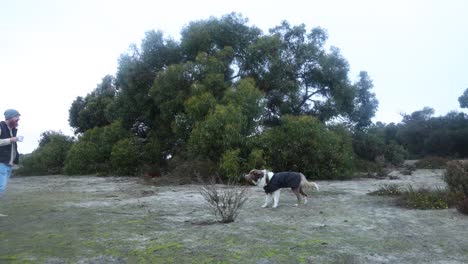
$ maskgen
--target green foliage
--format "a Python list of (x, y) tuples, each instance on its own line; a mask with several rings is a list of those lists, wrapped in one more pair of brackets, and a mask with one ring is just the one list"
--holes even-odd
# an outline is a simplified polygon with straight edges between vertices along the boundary
[[(154, 161), (143, 161), (142, 166), (165, 166), (165, 157), (175, 156), (208, 160), (219, 163), (224, 154), (239, 148), (239, 169), (244, 170), (248, 166), (265, 164), (251, 149), (264, 149), (261, 142), (255, 142), (261, 132), (277, 125), (284, 115), (305, 116), (315, 116), (322, 122), (339, 119), (359, 129), (367, 127), (375, 113), (377, 101), (371, 90), (374, 85), (365, 71), (360, 73), (358, 82), (353, 83), (348, 79), (349, 65), (337, 48), (328, 49), (326, 45), (327, 35), (325, 29), (315, 28), (307, 32), (305, 25), (292, 26), (286, 22), (270, 30), (269, 34), (264, 34), (257, 28), (247, 24), (248, 20), (235, 13), (221, 17), (191, 22), (182, 30), (180, 42), (164, 38), (162, 32), (148, 31), (140, 47), (133, 45), (128, 52), (120, 57), (116, 77), (106, 76), (94, 91), (85, 97), (78, 97), (71, 106), (69, 121), (76, 133), (83, 133), (71, 155), (86, 154), (85, 146), (96, 153), (87, 153), (96, 160), (82, 168), (88, 173), (98, 170), (102, 173), (108, 173), (113, 166), (110, 160), (113, 145), (123, 139), (133, 137), (127, 132), (136, 122), (141, 122), (151, 130), (151, 139), (156, 145), (151, 149), (145, 134), (137, 148), (142, 160), (152, 159), (148, 155), (155, 155)], [(325, 133), (325, 141), (318, 148), (328, 150), (318, 154), (311, 160), (304, 157), (298, 162), (300, 168), (320, 166), (310, 177), (316, 177), (319, 173), (325, 178), (348, 174), (351, 170), (353, 158), (348, 152), (350, 148), (343, 134)], [(101, 136), (107, 132), (106, 126), (122, 121), (120, 136)], [(67, 163), (67, 172), (80, 173), (73, 163)], [(292, 167), (291, 161), (280, 160), (281, 167)], [(265, 161), (273, 151), (265, 151)], [(309, 161), (327, 163), (310, 165)], [(338, 148), (334, 152), (326, 143)], [(78, 161), (78, 157), (71, 156), (70, 160)]]
[(396, 133), (394, 123), (386, 126), (381, 123), (377, 123), (376, 125), (372, 125), (367, 129), (354, 131), (353, 138), (353, 148), (358, 157), (361, 159), (369, 161), (376, 161), (380, 157), (384, 157), (386, 162), (396, 165), (401, 165), (408, 156), (408, 153), (406, 149), (396, 141), (395, 135)]
[(207, 158), (216, 162), (220, 160), (222, 154), (232, 148), (236, 148), (244, 143), (246, 121), (239, 108), (232, 105), (226, 106), (218, 105), (213, 113), (208, 116), (205, 121), (200, 122), (195, 125), (188, 142), (188, 149), (192, 157), (197, 157)]
[(434, 190), (426, 188), (421, 188), (416, 190), (410, 185), (402, 194), (398, 202), (398, 204), (404, 207), (416, 209), (446, 209), (454, 206), (463, 198), (463, 194), (459, 192), (453, 192), (446, 190), (439, 190), (441, 189)]
[(459, 191), (465, 194), (465, 196), (468, 196), (468, 164), (457, 161), (452, 161), (447, 163), (447, 167), (444, 176), (444, 180), (447, 184), (449, 188), (453, 193)]
[(266, 162), (264, 156), (265, 155), (263, 150), (259, 149), (253, 149), (250, 154), (246, 165), (245, 171), (249, 171), (252, 169), (256, 169), (265, 168)]
[(120, 175), (135, 175), (140, 164), (139, 155), (139, 149), (136, 140), (132, 138), (124, 138), (113, 145), (110, 158), (111, 169), (115, 174)]
[(233, 150), (229, 150), (223, 154), (219, 163), (220, 170), (223, 176), (230, 180), (231, 181), (236, 182), (240, 180), (241, 179), (240, 174), (241, 176), (241, 161), (239, 156), (240, 152), (240, 149), (235, 149)]
[(68, 152), (72, 146), (74, 139), (59, 132), (51, 131), (42, 132), (38, 148), (29, 155), (25, 157), (21, 160), (21, 165), (20, 169), (15, 171), (15, 175), (41, 175), (60, 174), (62, 170)]
[(355, 123), (355, 129), (361, 129), (367, 127), (371, 124), (371, 118), (374, 116), (378, 106), (378, 101), (376, 98), (375, 94), (370, 91), (373, 87), (372, 81), (366, 72), (362, 71), (359, 75), (359, 80), (354, 86), (356, 96), (354, 97), (353, 104), (354, 107), (350, 115), (350, 119)]
[(425, 188), (414, 189), (412, 185), (410, 185), (405, 189), (400, 188), (397, 184), (384, 184), (377, 190), (367, 194), (377, 196), (394, 196), (398, 197), (397, 204), (403, 207), (415, 209), (446, 209), (455, 206), (464, 196), (462, 192), (456, 191), (436, 189), (436, 190)]
[(311, 179), (343, 179), (351, 177), (353, 170), (353, 154), (350, 136), (343, 133), (328, 130), (321, 122), (314, 118), (307, 116), (296, 117), (292, 116), (286, 116), (281, 119), (281, 125), (268, 130), (262, 135), (262, 141), (265, 148), (265, 156), (268, 164), (275, 171), (299, 171), (303, 173)]
[(353, 148), (357, 156), (364, 160), (371, 161), (375, 161), (376, 157), (383, 155), (385, 150), (385, 141), (383, 136), (377, 129), (371, 129), (365, 132), (363, 131), (356, 131), (353, 137)]
[(109, 174), (112, 170), (110, 160), (114, 144), (115, 144), (122, 139), (130, 137), (130, 133), (124, 129), (121, 122), (115, 122), (108, 126), (94, 128), (86, 131), (71, 148), (65, 161), (64, 173), (73, 175), (80, 174), (94, 174), (98, 173), (103, 174)]
[(107, 75), (92, 93), (88, 94), (85, 98), (81, 97), (77, 97), (76, 99), (72, 104), (69, 111), (69, 122), (71, 127), (74, 128), (76, 133), (84, 132), (95, 127), (101, 127), (110, 124), (108, 113), (109, 109), (108, 108), (115, 96), (116, 90), (114, 83), (114, 77)]
[(466, 89), (462, 95), (458, 98), (459, 104), (461, 108), (468, 108), (468, 89)]
[(261, 93), (254, 87), (252, 82), (248, 80), (243, 80), (229, 91), (223, 101), (228, 105), (218, 104), (212, 113), (208, 114), (205, 120), (196, 123), (188, 141), (188, 149), (191, 157), (201, 157), (203, 160), (207, 158), (213, 161), (218, 162), (224, 153), (233, 149), (240, 148), (241, 153), (248, 152), (248, 144), (247, 137), (254, 133), (258, 123), (258, 117), (261, 107), (260, 101)]
[(398, 144), (394, 141), (391, 141), (390, 143), (386, 145), (385, 150), (384, 156), (386, 161), (390, 162), (391, 164), (396, 165), (398, 166), (403, 164), (405, 159), (408, 157), (408, 153), (404, 147)]
[(64, 168), (64, 173), (70, 175), (83, 175), (96, 173), (99, 171), (101, 171), (99, 167), (100, 163), (96, 163), (99, 158), (99, 146), (92, 142), (82, 141), (77, 141), (72, 147), (69, 152), (65, 161)]
[(412, 158), (420, 158), (426, 156), (459, 157), (468, 157), (468, 115), (463, 113), (451, 112), (445, 116), (437, 117), (432, 117), (434, 110), (427, 107), (421, 110), (413, 112), (411, 115), (404, 115), (402, 124), (398, 125), (398, 130), (396, 136), (396, 140), (404, 146), (409, 152)]

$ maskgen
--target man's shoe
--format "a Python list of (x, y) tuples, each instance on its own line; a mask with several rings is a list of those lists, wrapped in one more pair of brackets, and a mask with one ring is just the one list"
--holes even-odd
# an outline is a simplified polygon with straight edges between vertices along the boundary
[(8, 215), (0, 214), (0, 217), (6, 217)]

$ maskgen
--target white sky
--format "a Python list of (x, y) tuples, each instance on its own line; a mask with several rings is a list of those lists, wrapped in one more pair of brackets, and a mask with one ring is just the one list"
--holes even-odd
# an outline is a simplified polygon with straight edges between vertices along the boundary
[(379, 104), (377, 115), (373, 120), (388, 123), (401, 121), (400, 113), (411, 113), (426, 106), (434, 107), (437, 116), (443, 115), (452, 110), (460, 110), (457, 99), (468, 86), (468, 0), (322, 0), (291, 0), (285, 1), (263, 0), (200, 0), (196, 1), (110, 0), (0, 0), (0, 115), (8, 108), (15, 108), (21, 112), (20, 133), (26, 138), (20, 147), (20, 152), (28, 153), (36, 149), (41, 132), (50, 130), (61, 131), (68, 135), (73, 135), (68, 123), (68, 110), (77, 96), (84, 96), (93, 90), (106, 74), (116, 75), (118, 57), (133, 43), (139, 46), (146, 32), (153, 29), (163, 31), (166, 37), (178, 39), (181, 29), (191, 21), (221, 16), (236, 11), (249, 19), (249, 24), (257, 26), (265, 32), (286, 20), (293, 25), (304, 23), (308, 30), (318, 26), (325, 28), (330, 35), (327, 44), (338, 47), (351, 66), (350, 79), (355, 81), (359, 71), (366, 70), (372, 79)]

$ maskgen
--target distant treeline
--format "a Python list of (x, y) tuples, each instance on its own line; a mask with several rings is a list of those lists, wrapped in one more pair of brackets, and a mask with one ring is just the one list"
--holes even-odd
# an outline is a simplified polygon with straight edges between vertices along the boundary
[(304, 25), (292, 26), (285, 21), (265, 34), (256, 27), (247, 25), (248, 20), (234, 13), (223, 17), (192, 22), (182, 29), (180, 41), (165, 39), (162, 32), (148, 31), (139, 48), (134, 44), (128, 53), (121, 55), (116, 76), (107, 75), (91, 93), (74, 101), (69, 109), (69, 122), (77, 137), (68, 137), (59, 132), (47, 131), (42, 134), (39, 146), (32, 154), (22, 157), (22, 168), (16, 172), (22, 175), (65, 174), (74, 175), (94, 174), (107, 175), (178, 175), (204, 176), (217, 173), (225, 178), (236, 178), (253, 168), (267, 167), (276, 171), (291, 170), (304, 172), (310, 179), (342, 179), (351, 177), (362, 160), (372, 161), (383, 158), (389, 163), (400, 164), (405, 158), (432, 155), (455, 157), (467, 157), (466, 139), (468, 135), (467, 116), (462, 113), (451, 113), (444, 117), (432, 117), (433, 109), (427, 108), (404, 116), (400, 124), (371, 124), (378, 105), (371, 80), (366, 72), (361, 72), (354, 83), (349, 76), (349, 65), (336, 47), (326, 48), (327, 33), (324, 29), (314, 28), (308, 32)]

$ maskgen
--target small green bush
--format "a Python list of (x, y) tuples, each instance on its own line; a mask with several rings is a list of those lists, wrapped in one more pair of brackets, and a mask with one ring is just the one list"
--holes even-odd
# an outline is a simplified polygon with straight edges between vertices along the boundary
[(230, 150), (228, 151), (223, 154), (221, 159), (219, 163), (219, 167), (221, 172), (223, 176), (231, 181), (237, 182), (240, 180), (241, 168), (239, 155), (240, 153), (240, 149), (236, 148), (238, 149)]
[(447, 167), (444, 176), (444, 180), (447, 184), (449, 188), (453, 193), (458, 191), (463, 192), (468, 197), (468, 164), (464, 164), (458, 161), (452, 161), (447, 163)]
[(268, 166), (271, 166), (274, 171), (299, 171), (311, 179), (343, 179), (352, 178), (354, 171), (354, 154), (352, 148), (351, 137), (348, 131), (339, 127), (332, 129), (328, 128), (321, 122), (317, 119), (309, 116), (283, 116), (281, 119), (281, 124), (266, 131), (260, 136), (265, 150), (265, 156)]
[(111, 171), (116, 174), (119, 175), (133, 176), (136, 175), (139, 164), (139, 160), (138, 156), (139, 154), (138, 147), (136, 144), (136, 140), (131, 138), (126, 138), (117, 142), (113, 147), (111, 153), (110, 161), (111, 165)]
[(397, 204), (402, 207), (414, 209), (445, 209), (456, 206), (460, 207), (460, 201), (464, 199), (464, 194), (459, 191), (453, 192), (449, 190), (422, 188), (416, 190), (410, 185), (405, 189), (400, 188), (397, 184), (384, 184), (376, 191), (368, 193), (368, 195), (379, 196), (394, 196), (398, 197)]
[(385, 147), (385, 151), (384, 156), (386, 161), (390, 162), (392, 165), (396, 165), (397, 166), (402, 165), (405, 159), (409, 156), (407, 150), (401, 145), (400, 145), (393, 141), (392, 141), (387, 145)]
[(49, 175), (62, 173), (63, 168), (66, 156), (73, 144), (74, 140), (73, 138), (65, 135), (62, 132), (48, 131), (42, 133), (38, 148), (28, 155), (21, 156), (20, 165), (21, 165), (20, 169), (14, 171), (16, 175)]
[(250, 154), (246, 165), (245, 171), (249, 171), (252, 169), (256, 168), (256, 169), (260, 168), (264, 168), (266, 164), (264, 157), (264, 151), (260, 149), (253, 149)]
[(420, 209), (446, 209), (454, 206), (463, 198), (463, 194), (459, 192), (451, 192), (448, 190), (444, 190), (438, 189), (434, 190), (426, 188), (421, 188), (416, 190), (410, 185), (407, 190), (403, 191), (398, 202), (399, 205), (407, 208)]
[(110, 125), (103, 127), (97, 127), (86, 131), (71, 148), (65, 161), (64, 170), (65, 174), (75, 175), (94, 174), (109, 174), (112, 170), (112, 166), (110, 160), (113, 147), (116, 143), (122, 139), (130, 137), (130, 132), (125, 129), (120, 121), (116, 121)]
[(97, 172), (98, 164), (95, 162), (98, 158), (98, 146), (91, 142), (80, 141), (73, 144), (70, 150), (65, 161), (64, 168), (64, 173), (68, 175), (78, 175), (93, 174)]

